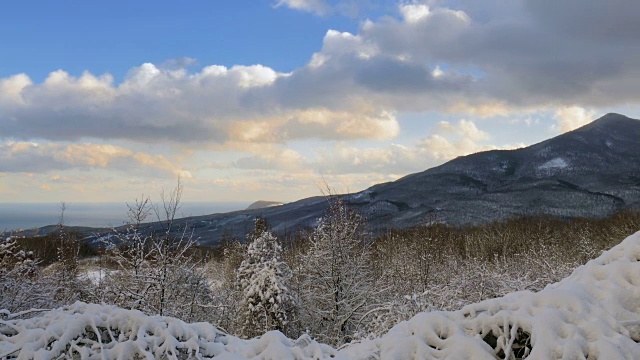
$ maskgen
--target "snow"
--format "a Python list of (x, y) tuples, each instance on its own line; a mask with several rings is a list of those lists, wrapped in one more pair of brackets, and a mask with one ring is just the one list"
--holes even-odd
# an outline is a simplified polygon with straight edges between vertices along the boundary
[(296, 340), (289, 339), (279, 332), (272, 331), (254, 339), (246, 340), (224, 334), (208, 323), (188, 324), (175, 318), (145, 315), (141, 312), (112, 306), (80, 303), (39, 313), (10, 315), (7, 311), (0, 311), (0, 358), (47, 359), (71, 357), (72, 351), (78, 358), (129, 359), (137, 355), (142, 358), (161, 358), (280, 359), (492, 359), (510, 354), (529, 359), (636, 359), (640, 350), (640, 231), (585, 265), (577, 268), (571, 276), (536, 293), (524, 291), (466, 306), (457, 311), (420, 313), (411, 319), (398, 324), (382, 337), (349, 345), (339, 350), (317, 342), (305, 335)]
[(86, 270), (81, 273), (79, 277), (83, 279), (89, 280), (93, 285), (99, 285), (108, 275), (113, 274), (118, 272), (118, 270), (93, 269), (89, 269), (91, 270)]
[(540, 170), (563, 169), (569, 166), (566, 160), (562, 158), (558, 157), (548, 161), (538, 167), (539, 171)]

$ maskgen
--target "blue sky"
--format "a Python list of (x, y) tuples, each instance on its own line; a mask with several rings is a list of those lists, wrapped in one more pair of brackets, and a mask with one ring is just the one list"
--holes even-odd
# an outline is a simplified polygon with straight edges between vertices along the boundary
[(60, 1), (3, 2), (0, 10), (0, 202), (129, 201), (143, 193), (153, 196), (174, 184), (178, 175), (184, 180), (186, 201), (253, 201), (258, 199), (288, 201), (319, 194), (318, 182), (326, 181), (337, 191), (355, 191), (438, 165), (457, 156), (490, 149), (509, 149), (528, 145), (579, 127), (610, 111), (640, 118), (640, 23), (635, 19), (640, 3), (630, 0), (509, 0), (400, 0), (259, 0), (170, 2), (166, 1)]
[(140, 0), (132, 1), (117, 0), (111, 1), (31, 1), (9, 1), (1, 5), (0, 24), (1, 42), (4, 54), (0, 59), (0, 77), (26, 71), (35, 81), (41, 81), (53, 70), (64, 69), (71, 74), (78, 75), (87, 70), (98, 74), (108, 72), (121, 80), (133, 65), (149, 62), (157, 64), (186, 57), (198, 60), (197, 64), (241, 65), (265, 64), (279, 71), (287, 72), (305, 64), (312, 53), (320, 48), (324, 35), (329, 27), (351, 32), (357, 30), (359, 19), (342, 16), (317, 16), (284, 8), (274, 9), (274, 1), (266, 0), (207, 1), (202, 0), (185, 2)]

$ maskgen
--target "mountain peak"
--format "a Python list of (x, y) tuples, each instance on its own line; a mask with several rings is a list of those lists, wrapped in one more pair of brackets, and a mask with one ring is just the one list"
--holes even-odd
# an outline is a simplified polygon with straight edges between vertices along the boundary
[(633, 119), (621, 114), (615, 113), (607, 113), (607, 114), (578, 129), (581, 130), (587, 130), (606, 127), (619, 126), (623, 126), (626, 124), (633, 126), (633, 125), (640, 126), (640, 121)]

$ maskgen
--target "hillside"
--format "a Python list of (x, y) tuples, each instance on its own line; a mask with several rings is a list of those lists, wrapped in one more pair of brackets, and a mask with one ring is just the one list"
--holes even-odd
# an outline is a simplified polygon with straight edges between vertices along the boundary
[(616, 114), (608, 114), (584, 127), (528, 147), (515, 150), (494, 150), (457, 158), (438, 167), (407, 176), (394, 182), (378, 185), (351, 197), (352, 201), (371, 219), (380, 224), (387, 220), (392, 227), (405, 227), (423, 222), (428, 215), (444, 222), (458, 225), (498, 220), (519, 215), (542, 214), (565, 217), (604, 217), (625, 208), (638, 208), (640, 204), (640, 121)]
[(398, 324), (382, 337), (349, 345), (339, 350), (317, 342), (305, 335), (296, 340), (289, 339), (276, 330), (253, 339), (244, 340), (226, 334), (207, 323), (188, 324), (175, 318), (145, 315), (138, 311), (103, 305), (78, 303), (55, 310), (17, 314), (0, 311), (0, 358), (49, 359), (66, 357), (113, 359), (141, 357), (155, 358), (292, 359), (468, 359), (488, 359), (503, 358), (507, 353), (516, 358), (538, 359), (567, 358), (634, 359), (640, 351), (640, 237), (640, 231), (613, 248), (575, 270), (571, 276), (536, 293), (523, 291), (465, 306), (460, 310), (423, 313)]
[(259, 200), (249, 205), (245, 210), (254, 210), (266, 208), (276, 206), (280, 206), (284, 204), (281, 202), (273, 201), (269, 201)]
[[(406, 228), (435, 221), (456, 225), (468, 225), (500, 220), (518, 216), (544, 214), (562, 218), (577, 217), (602, 218), (624, 209), (640, 209), (640, 121), (617, 114), (608, 114), (583, 127), (531, 146), (514, 150), (493, 150), (456, 158), (440, 166), (387, 183), (377, 185), (355, 194), (339, 195), (345, 203), (366, 217), (370, 232), (379, 234), (390, 228)], [(187, 224), (201, 244), (210, 245), (216, 244), (224, 237), (243, 238), (252, 229), (254, 219), (258, 216), (266, 218), (274, 231), (280, 235), (288, 234), (302, 228), (314, 227), (327, 207), (327, 199), (319, 196), (277, 206), (260, 201), (242, 211), (177, 219), (177, 229)], [(88, 234), (104, 234), (105, 229), (79, 230)], [(159, 231), (160, 227), (156, 224), (145, 225), (148, 231)]]
[[(358, 193), (341, 196), (348, 205), (356, 209), (367, 218), (369, 229), (376, 234), (390, 228), (404, 228), (436, 221), (457, 225), (475, 224), (523, 215), (544, 214), (560, 217), (605, 217), (626, 208), (640, 208), (640, 121), (617, 114), (608, 114), (583, 127), (528, 147), (514, 150), (498, 150), (482, 152), (457, 158), (437, 167), (404, 177), (396, 181), (377, 185)], [(322, 197), (313, 197), (280, 206), (184, 219), (195, 231), (195, 236), (200, 237), (202, 243), (213, 244), (224, 235), (243, 237), (251, 227), (256, 216), (266, 217), (276, 233), (284, 234), (300, 228), (313, 226), (326, 208), (328, 202)]]

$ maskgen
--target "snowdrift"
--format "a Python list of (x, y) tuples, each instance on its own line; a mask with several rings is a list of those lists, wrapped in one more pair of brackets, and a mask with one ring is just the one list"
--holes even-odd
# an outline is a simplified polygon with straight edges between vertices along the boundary
[(575, 270), (571, 276), (536, 293), (520, 292), (466, 306), (459, 311), (422, 313), (409, 320), (398, 324), (382, 337), (348, 346), (340, 350), (316, 342), (307, 336), (292, 340), (275, 331), (251, 340), (244, 340), (225, 334), (208, 323), (187, 324), (175, 318), (145, 315), (137, 311), (102, 305), (79, 303), (53, 310), (28, 314), (0, 313), (0, 358), (37, 359), (79, 358), (86, 359), (112, 359), (155, 358), (178, 359), (196, 358), (237, 359), (488, 359), (502, 358), (555, 359), (640, 359), (640, 232), (629, 237), (617, 246)]

